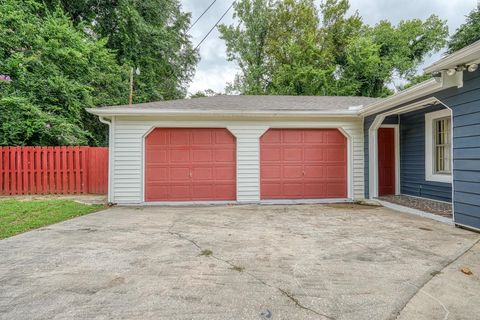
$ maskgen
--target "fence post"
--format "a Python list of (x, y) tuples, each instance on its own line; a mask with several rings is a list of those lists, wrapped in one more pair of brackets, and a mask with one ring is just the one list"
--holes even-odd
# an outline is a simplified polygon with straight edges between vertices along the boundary
[(86, 147), (85, 149), (84, 147), (83, 158), (83, 168), (84, 184), (84, 188), (83, 188), (85, 193), (90, 193), (90, 157), (91, 149), (90, 147)]

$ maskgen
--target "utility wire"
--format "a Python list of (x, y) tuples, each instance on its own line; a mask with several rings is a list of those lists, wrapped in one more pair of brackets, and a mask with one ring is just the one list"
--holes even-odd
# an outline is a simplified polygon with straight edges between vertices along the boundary
[(217, 0), (214, 0), (203, 12), (193, 23), (188, 29), (187, 32), (191, 30), (189, 29), (192, 29), (195, 25), (203, 16), (213, 5)]
[(195, 48), (195, 50), (199, 47), (210, 34), (217, 26), (229, 11), (233, 6), (235, 2), (234, 0), (232, 3), (223, 14), (220, 18), (215, 24), (204, 37), (197, 45)]

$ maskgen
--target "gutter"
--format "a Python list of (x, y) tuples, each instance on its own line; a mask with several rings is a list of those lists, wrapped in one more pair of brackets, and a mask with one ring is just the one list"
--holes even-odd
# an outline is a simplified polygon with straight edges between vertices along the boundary
[(130, 110), (121, 109), (123, 110), (99, 109), (91, 108), (85, 109), (90, 113), (94, 114), (100, 117), (111, 116), (163, 116), (168, 117), (183, 116), (206, 117), (218, 116), (227, 117), (249, 117), (258, 116), (281, 117), (319, 117), (358, 117), (358, 111), (354, 109), (353, 110), (332, 112), (328, 111), (259, 111), (218, 110), (213, 111), (209, 110), (171, 110), (167, 109), (153, 110), (137, 109), (133, 106)]
[(358, 115), (365, 117), (374, 114), (381, 112), (429, 95), (442, 90), (453, 87), (457, 87), (459, 88), (463, 86), (463, 70), (453, 72), (455, 74), (449, 75), (446, 71), (442, 71), (435, 77), (418, 84), (376, 103), (370, 105), (359, 111)]
[(477, 41), (472, 44), (453, 53), (443, 58), (429, 66), (424, 69), (424, 73), (432, 73), (456, 67), (461, 64), (478, 64), (480, 61), (480, 41)]
[(440, 90), (443, 86), (442, 79), (434, 78), (411, 87), (405, 90), (386, 98), (383, 100), (376, 103), (370, 105), (359, 112), (359, 115), (366, 116), (394, 107), (398, 105), (415, 99)]

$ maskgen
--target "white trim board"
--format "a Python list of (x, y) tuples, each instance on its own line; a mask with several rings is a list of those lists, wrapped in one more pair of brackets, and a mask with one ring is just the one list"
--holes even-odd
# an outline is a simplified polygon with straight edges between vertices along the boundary
[[(452, 115), (451, 110), (447, 109), (443, 109), (438, 111), (427, 113), (425, 115), (425, 181), (431, 181), (445, 183), (452, 183), (452, 173), (448, 174), (435, 174), (433, 165), (434, 159), (433, 160), (434, 155), (433, 128), (433, 124), (434, 120), (442, 118), (450, 117), (451, 121), (450, 122), (450, 142), (451, 148), (453, 145), (453, 138), (452, 131), (453, 126)], [(450, 167), (453, 172), (453, 155), (452, 150), (450, 150), (451, 154), (450, 159)]]

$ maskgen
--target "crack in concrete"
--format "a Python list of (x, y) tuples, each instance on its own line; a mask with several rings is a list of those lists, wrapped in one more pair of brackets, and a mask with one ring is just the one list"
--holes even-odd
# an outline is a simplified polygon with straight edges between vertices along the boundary
[(321, 313), (313, 309), (307, 307), (301, 304), (297, 298), (295, 298), (295, 296), (287, 291), (281, 288), (277, 287), (277, 288), (283, 295), (287, 297), (298, 307), (311, 312), (315, 314), (331, 320), (334, 320), (335, 318), (329, 316)]
[[(268, 287), (276, 290), (280, 292), (284, 296), (294, 303), (297, 307), (305, 310), (330, 320), (335, 320), (335, 318), (322, 313), (303, 305), (293, 294), (280, 287), (273, 286), (262, 279), (251, 273), (247, 271), (243, 268), (242, 274), (244, 273), (252, 278), (258, 282)], [(173, 232), (172, 230), (175, 224), (174, 222), (168, 230), (168, 234), (174, 235), (181, 239), (189, 242), (193, 245), (199, 250), (202, 251), (203, 249), (197, 242), (193, 240), (186, 237), (178, 232)], [(211, 257), (228, 265), (235, 270), (242, 267), (238, 266), (233, 263), (214, 254), (209, 257)]]
[(418, 292), (422, 293), (430, 298), (440, 304), (440, 306), (444, 309), (445, 313), (443, 320), (447, 320), (449, 316), (450, 312), (444, 303), (440, 300), (427, 292), (421, 288), (410, 282), (408, 282), (406, 283), (418, 289), (417, 293)]
[[(429, 273), (430, 275), (429, 277), (427, 276), (426, 280), (418, 286), (413, 284), (408, 281), (406, 283), (417, 288), (418, 290), (414, 292), (397, 312), (393, 313), (389, 319), (398, 319), (402, 312), (417, 294), (435, 277), (452, 264), (456, 262), (468, 252), (476, 245), (480, 242), (480, 239), (477, 239), (472, 245), (462, 252), (455, 257), (455, 258), (441, 266), (441, 269), (437, 272), (433, 273)], [(439, 300), (432, 296), (431, 297), (438, 301)], [(448, 312), (447, 315), (448, 318)]]

